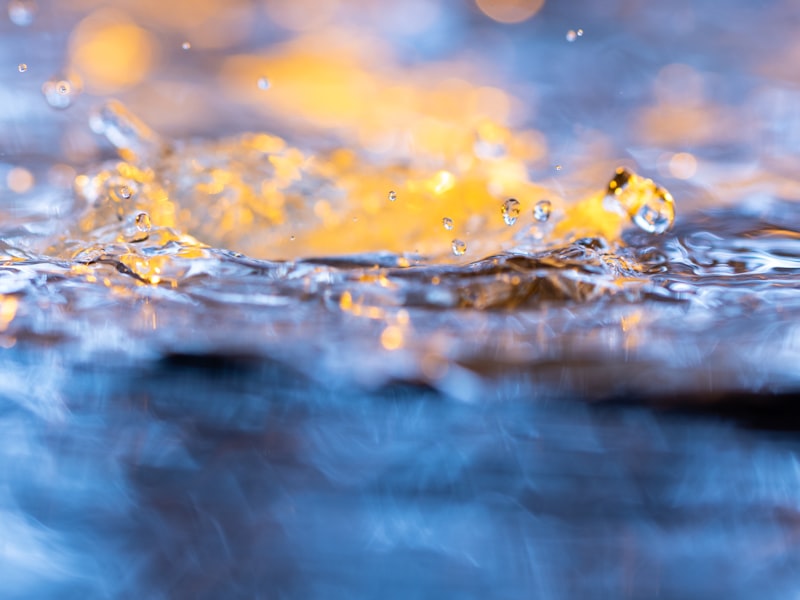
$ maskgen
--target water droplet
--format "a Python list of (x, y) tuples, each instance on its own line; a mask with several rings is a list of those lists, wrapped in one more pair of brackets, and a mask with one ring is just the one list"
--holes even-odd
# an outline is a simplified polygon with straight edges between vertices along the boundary
[(546, 222), (549, 218), (551, 214), (552, 206), (551, 202), (548, 200), (542, 200), (536, 203), (534, 208), (533, 215), (535, 220), (541, 222)]
[(443, 217), (442, 222), (444, 229), (449, 231), (453, 229), (453, 221), (452, 219), (448, 217)]
[(18, 71), (21, 73), (23, 73), (27, 71), (28, 69), (28, 67), (26, 63), (20, 63), (18, 66)]
[(453, 255), (460, 256), (465, 254), (467, 250), (467, 246), (465, 242), (459, 239), (454, 239), (451, 244)]
[(9, 18), (13, 24), (23, 27), (28, 26), (33, 22), (37, 9), (36, 3), (32, 0), (11, 0), (8, 4), (8, 12)]
[(621, 166), (616, 171), (608, 186), (604, 204), (607, 209), (623, 214), (627, 214), (638, 227), (647, 232), (657, 234), (663, 233), (669, 229), (674, 221), (675, 214), (673, 198), (667, 190), (657, 185), (650, 179), (639, 177)]
[(395, 191), (391, 191), (388, 193), (388, 197), (389, 201), (393, 202), (396, 201), (397, 197), (397, 195)]
[(575, 30), (570, 29), (567, 33), (566, 36), (566, 40), (569, 42), (574, 42), (577, 38), (578, 36)]
[(64, 109), (70, 106), (74, 97), (78, 91), (70, 80), (59, 76), (57, 76), (45, 82), (42, 87), (42, 91), (48, 104), (55, 108)]
[(520, 213), (520, 203), (515, 199), (512, 198), (505, 201), (501, 210), (505, 223), (510, 226), (514, 225), (516, 223)]
[(184, 42), (183, 42), (181, 47), (182, 47), (183, 50), (190, 50), (191, 48), (192, 47), (190, 42), (186, 41)]
[(123, 185), (118, 188), (118, 194), (121, 198), (125, 199), (129, 199), (131, 198), (133, 194), (131, 190), (128, 186), (124, 185)]
[(295, 235), (291, 235), (290, 237), (290, 241), (295, 241), (296, 237)]
[(563, 166), (559, 164), (560, 165), (556, 165), (555, 168), (556, 171), (561, 171), (563, 168)]
[(150, 217), (147, 212), (139, 212), (136, 217), (135, 221), (137, 229), (142, 232), (149, 232), (152, 226)]
[(576, 33), (578, 37), (582, 37), (584, 34), (584, 30), (582, 29), (578, 29), (576, 32)]
[(271, 87), (271, 83), (269, 79), (265, 77), (260, 77), (257, 82), (257, 85), (260, 90), (267, 90)]

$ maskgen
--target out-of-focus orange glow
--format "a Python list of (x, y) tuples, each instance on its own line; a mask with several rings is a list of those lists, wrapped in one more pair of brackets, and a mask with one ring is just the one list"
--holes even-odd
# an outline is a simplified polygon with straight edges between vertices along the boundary
[(677, 153), (672, 156), (669, 162), (669, 169), (672, 176), (679, 179), (689, 179), (694, 176), (697, 170), (697, 160), (691, 153)]
[(146, 77), (152, 65), (156, 43), (153, 37), (145, 30), (136, 25), (123, 13), (110, 10), (100, 10), (87, 17), (73, 31), (70, 42), (70, 53), (72, 66), (82, 77), (88, 92), (102, 94), (112, 93), (140, 82)]
[(16, 297), (12, 296), (0, 295), (0, 331), (6, 330), (8, 326), (14, 318), (17, 312), (18, 306), (18, 301)]
[(34, 183), (34, 176), (30, 171), (22, 167), (13, 167), (8, 173), (6, 177), (6, 182), (10, 190), (16, 193), (22, 194), (30, 190)]
[(530, 18), (538, 12), (544, 5), (544, 0), (475, 0), (479, 9), (490, 18), (501, 23), (505, 23), (509, 24), (522, 22)]
[(396, 350), (402, 347), (404, 340), (403, 332), (401, 328), (393, 325), (388, 325), (383, 331), (381, 335), (381, 345), (387, 350), (391, 351)]

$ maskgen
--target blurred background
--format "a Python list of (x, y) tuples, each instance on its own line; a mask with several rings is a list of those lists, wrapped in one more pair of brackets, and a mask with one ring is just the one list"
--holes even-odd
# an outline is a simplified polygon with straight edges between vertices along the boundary
[[(652, 1), (639, 0), (171, 0), (9, 0), (0, 22), (0, 592), (3, 598), (707, 598), (788, 598), (799, 593), (800, 469), (797, 437), (798, 331), (800, 100), (800, 8), (796, 0)], [(654, 179), (674, 194), (678, 216), (674, 230), (661, 238), (644, 236), (585, 208), (620, 164)], [(157, 133), (169, 151), (143, 158), (92, 131), (89, 115), (115, 98)], [(532, 203), (546, 196), (562, 229), (528, 231)], [(519, 197), (526, 215), (515, 230), (499, 216), (502, 201)], [(535, 245), (554, 231), (566, 241), (555, 249)]]

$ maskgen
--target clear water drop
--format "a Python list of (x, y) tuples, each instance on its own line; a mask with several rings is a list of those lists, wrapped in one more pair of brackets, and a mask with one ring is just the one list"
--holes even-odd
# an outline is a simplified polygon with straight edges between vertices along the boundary
[(388, 197), (389, 201), (393, 202), (396, 201), (397, 197), (397, 195), (395, 191), (391, 191), (388, 193)]
[(452, 230), (454, 226), (453, 221), (452, 219), (448, 217), (443, 217), (442, 222), (444, 229), (450, 231)]
[(11, 0), (8, 4), (8, 12), (9, 18), (14, 25), (25, 27), (32, 24), (37, 11), (37, 4), (32, 0)]
[(451, 246), (453, 254), (457, 256), (460, 256), (465, 254), (467, 250), (467, 246), (465, 242), (459, 239), (453, 239)]
[(18, 66), (18, 71), (21, 73), (23, 73), (27, 71), (28, 69), (28, 67), (26, 63), (20, 63)]
[(190, 42), (186, 41), (184, 42), (183, 42), (181, 47), (182, 47), (183, 50), (190, 50), (191, 48), (192, 47)]
[(649, 233), (660, 234), (666, 232), (673, 224), (675, 215), (674, 200), (667, 190), (655, 184), (652, 180), (636, 175), (624, 167), (619, 167), (608, 185), (604, 202), (605, 208), (623, 215), (627, 214), (632, 221), (641, 229)]
[(576, 31), (575, 31), (571, 29), (567, 32), (566, 36), (566, 40), (569, 42), (573, 42), (577, 39), (578, 35)]
[(576, 32), (576, 33), (578, 37), (582, 37), (584, 34), (584, 30), (582, 29), (578, 29)]
[(149, 214), (143, 211), (137, 214), (135, 220), (136, 228), (141, 232), (150, 232), (152, 225), (151, 220)]
[(76, 88), (70, 80), (59, 76), (57, 76), (45, 82), (42, 86), (42, 92), (49, 105), (58, 109), (64, 109), (70, 106), (74, 97), (77, 93)]
[(118, 188), (117, 192), (120, 197), (124, 199), (130, 199), (133, 194), (131, 189), (126, 185), (122, 185)]
[(270, 89), (271, 85), (271, 84), (270, 80), (266, 77), (260, 77), (257, 82), (257, 85), (260, 90), (266, 90)]
[(511, 226), (516, 223), (520, 213), (520, 203), (516, 199), (512, 198), (505, 201), (502, 207), (501, 212), (506, 225)]
[(535, 220), (541, 222), (547, 222), (551, 214), (552, 208), (552, 203), (548, 200), (540, 200), (534, 207), (533, 215)]
[(559, 164), (555, 166), (555, 170), (557, 171), (561, 171), (563, 168), (563, 166)]

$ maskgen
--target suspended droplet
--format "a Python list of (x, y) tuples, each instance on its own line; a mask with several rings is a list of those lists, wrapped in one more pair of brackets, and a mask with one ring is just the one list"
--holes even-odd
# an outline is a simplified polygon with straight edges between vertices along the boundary
[(560, 165), (556, 165), (555, 168), (556, 171), (561, 171), (563, 168), (563, 166), (559, 164)]
[(142, 211), (138, 213), (135, 220), (136, 228), (141, 232), (149, 232), (152, 226), (150, 217), (147, 212)]
[(260, 90), (267, 90), (271, 87), (271, 83), (269, 79), (265, 77), (260, 77), (257, 82), (257, 85)]
[(578, 29), (576, 32), (576, 33), (578, 37), (582, 37), (584, 34), (584, 30), (582, 29)]
[(454, 239), (451, 244), (453, 255), (460, 256), (465, 254), (467, 250), (467, 246), (465, 242), (459, 239)]
[(35, 1), (31, 0), (11, 0), (8, 4), (8, 12), (9, 18), (13, 24), (23, 27), (31, 25), (37, 11), (37, 6)]
[(130, 199), (133, 194), (132, 190), (126, 185), (122, 185), (118, 187), (117, 193), (121, 199)]
[(182, 47), (183, 50), (190, 50), (191, 48), (192, 47), (190, 42), (186, 41), (184, 42), (183, 42), (181, 47)]
[(510, 226), (514, 225), (516, 223), (520, 213), (520, 203), (516, 199), (512, 198), (505, 201), (501, 210), (505, 223)]
[(55, 108), (64, 109), (70, 106), (73, 98), (78, 91), (70, 80), (62, 77), (57, 76), (45, 82), (42, 87), (42, 91), (48, 104)]
[(28, 69), (28, 67), (26, 63), (20, 63), (18, 66), (18, 71), (21, 73), (23, 73), (27, 71)]
[(574, 30), (570, 29), (567, 33), (566, 36), (566, 40), (569, 42), (573, 42), (577, 39), (578, 35)]
[(452, 219), (448, 217), (443, 217), (442, 222), (444, 229), (449, 231), (453, 229), (453, 221)]
[(296, 237), (295, 235), (291, 235), (290, 237), (290, 241), (295, 241)]
[(619, 167), (616, 171), (608, 186), (604, 203), (605, 208), (623, 214), (627, 214), (636, 225), (646, 232), (660, 234), (668, 230), (674, 222), (675, 213), (674, 206), (674, 200), (667, 190), (657, 185), (650, 179), (639, 177), (623, 167)]
[(535, 220), (541, 222), (546, 222), (549, 218), (551, 213), (552, 207), (552, 203), (548, 200), (542, 200), (536, 203), (534, 208), (533, 215)]
[(388, 193), (388, 197), (389, 201), (393, 202), (396, 201), (397, 197), (397, 195), (395, 191), (391, 191)]

